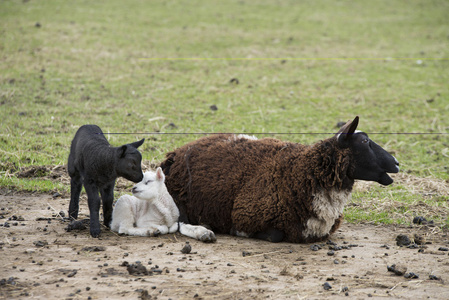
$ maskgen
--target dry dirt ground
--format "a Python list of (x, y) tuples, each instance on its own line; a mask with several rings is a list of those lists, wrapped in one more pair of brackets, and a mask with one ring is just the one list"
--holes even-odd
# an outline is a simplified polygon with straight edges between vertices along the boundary
[[(216, 243), (206, 244), (175, 234), (149, 238), (121, 236), (104, 229), (100, 239), (90, 238), (88, 229), (66, 232), (68, 222), (60, 216), (67, 213), (69, 198), (49, 195), (15, 194), (3, 191), (0, 197), (0, 298), (5, 299), (259, 299), (269, 298), (278, 299), (364, 299), (369, 298), (414, 299), (449, 299), (449, 258), (448, 254), (449, 240), (448, 234), (431, 226), (417, 225), (410, 227), (377, 226), (364, 224), (344, 224), (338, 232), (331, 237), (331, 242), (320, 244), (294, 244), (284, 243), (274, 244), (263, 241), (220, 235)], [(396, 238), (401, 233), (413, 238), (416, 233), (422, 240), (423, 245), (408, 247), (397, 247)], [(84, 195), (81, 201), (80, 218), (88, 218), (87, 200)], [(398, 275), (386, 269), (392, 266), (399, 271), (407, 269), (404, 275)], [(188, 241), (191, 247), (190, 254), (180, 252)]]

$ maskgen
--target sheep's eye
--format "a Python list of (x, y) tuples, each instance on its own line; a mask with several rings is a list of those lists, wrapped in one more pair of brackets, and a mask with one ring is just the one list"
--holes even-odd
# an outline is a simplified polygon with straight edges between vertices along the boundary
[(145, 185), (147, 185), (147, 184), (152, 182), (154, 180), (149, 180), (145, 182)]
[(367, 138), (363, 139), (362, 142), (363, 144), (367, 144), (369, 141), (369, 139)]

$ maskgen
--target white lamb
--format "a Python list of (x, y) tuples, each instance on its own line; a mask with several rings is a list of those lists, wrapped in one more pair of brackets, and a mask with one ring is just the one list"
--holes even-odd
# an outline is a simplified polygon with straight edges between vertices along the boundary
[(113, 211), (111, 226), (111, 230), (123, 234), (141, 236), (156, 236), (162, 234), (173, 233), (177, 231), (186, 236), (194, 238), (204, 242), (215, 242), (216, 238), (214, 233), (202, 226), (195, 226), (178, 222), (179, 214), (179, 210), (167, 190), (165, 183), (165, 176), (160, 166), (155, 172), (151, 171), (145, 172), (143, 180), (135, 185), (132, 190), (134, 196), (130, 195), (121, 196), (118, 200)]

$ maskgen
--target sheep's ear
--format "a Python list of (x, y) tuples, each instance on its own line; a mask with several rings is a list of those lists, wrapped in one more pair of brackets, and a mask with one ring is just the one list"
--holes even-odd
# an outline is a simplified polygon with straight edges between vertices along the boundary
[(138, 141), (128, 144), (128, 145), (133, 147), (137, 149), (139, 147), (144, 143), (145, 139), (141, 139), (143, 140)]
[(338, 141), (341, 142), (347, 141), (355, 131), (357, 128), (359, 120), (359, 118), (357, 115), (353, 121), (349, 121), (343, 126), (341, 128), (338, 132), (337, 135)]
[(165, 176), (161, 168), (162, 167), (158, 167), (156, 171), (156, 180), (159, 181), (164, 182), (165, 180)]

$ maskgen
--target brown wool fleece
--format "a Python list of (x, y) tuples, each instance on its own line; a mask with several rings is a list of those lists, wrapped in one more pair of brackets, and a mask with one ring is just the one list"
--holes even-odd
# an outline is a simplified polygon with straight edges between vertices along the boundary
[[(308, 242), (323, 240), (328, 236), (318, 238), (314, 237), (305, 238), (303, 234), (308, 218), (317, 216), (312, 209), (313, 195), (319, 192), (333, 189), (351, 191), (353, 185), (350, 149), (339, 149), (335, 136), (310, 146), (280, 141), (272, 138), (253, 140), (223, 134), (201, 138), (167, 154), (167, 158), (161, 165), (166, 175), (167, 188), (181, 210), (185, 209), (190, 224), (208, 224), (215, 232), (228, 234), (232, 231), (241, 231), (250, 234), (268, 229), (274, 228), (285, 232), (285, 242)], [(335, 222), (330, 233), (338, 229), (342, 219), (341, 215)]]

